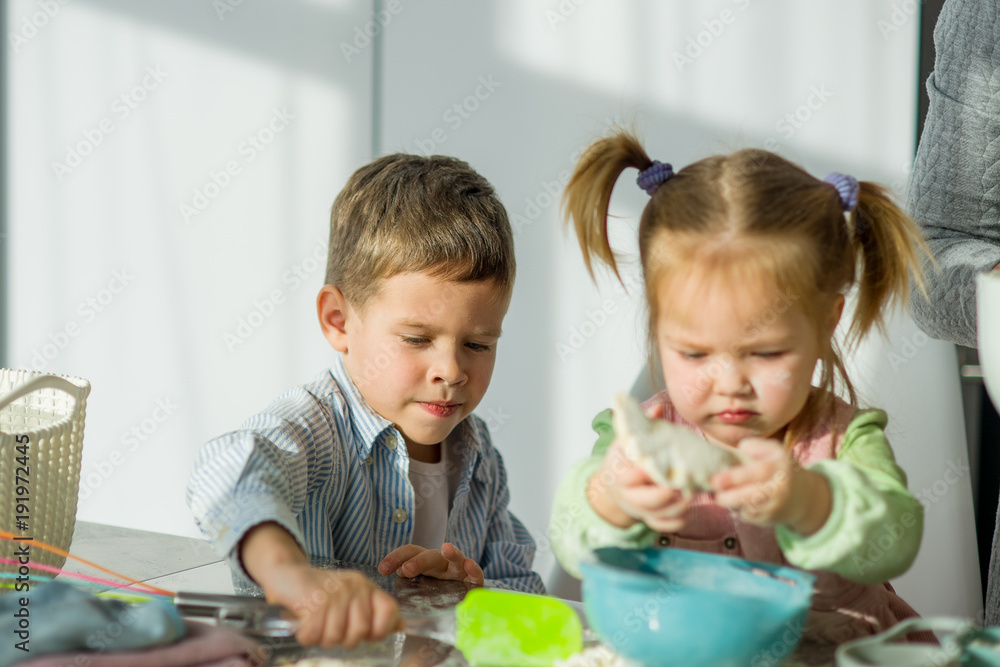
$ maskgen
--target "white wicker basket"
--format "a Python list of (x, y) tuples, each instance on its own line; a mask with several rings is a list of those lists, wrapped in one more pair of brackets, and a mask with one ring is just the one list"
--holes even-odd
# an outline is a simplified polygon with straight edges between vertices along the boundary
[[(74, 532), (79, 486), (86, 400), (91, 388), (87, 380), (70, 376), (46, 375), (31, 371), (0, 369), (0, 528), (17, 536), (31, 537), (65, 550), (69, 549)], [(37, 548), (29, 548), (29, 562), (61, 568), (66, 558)], [(0, 557), (17, 560), (15, 553), (21, 545), (0, 539)], [(18, 459), (25, 452), (23, 435), (28, 437), (27, 470)], [(0, 563), (0, 571), (18, 571), (18, 565)], [(23, 525), (18, 525), (18, 516), (28, 516)]]

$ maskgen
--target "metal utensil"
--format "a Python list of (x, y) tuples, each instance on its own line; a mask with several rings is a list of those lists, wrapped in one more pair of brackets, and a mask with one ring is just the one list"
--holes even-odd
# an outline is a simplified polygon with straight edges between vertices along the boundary
[(245, 596), (186, 592), (177, 592), (173, 601), (181, 615), (189, 618), (210, 619), (219, 624), (252, 636), (275, 638), (284, 638), (293, 636), (300, 626), (298, 621), (284, 606), (268, 603), (265, 599)]

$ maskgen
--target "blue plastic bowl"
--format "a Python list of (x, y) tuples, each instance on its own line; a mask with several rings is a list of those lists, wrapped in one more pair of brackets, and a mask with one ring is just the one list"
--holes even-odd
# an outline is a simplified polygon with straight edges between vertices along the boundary
[(804, 632), (815, 577), (801, 570), (713, 554), (674, 549), (630, 550), (604, 547), (595, 551), (596, 561), (583, 563), (582, 597), (588, 622), (606, 644), (619, 654), (645, 665), (667, 667), (769, 667), (778, 665), (793, 652)]

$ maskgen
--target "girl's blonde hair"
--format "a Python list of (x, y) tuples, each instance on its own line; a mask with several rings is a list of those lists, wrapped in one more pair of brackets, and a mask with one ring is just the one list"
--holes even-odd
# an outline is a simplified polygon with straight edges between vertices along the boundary
[[(916, 248), (927, 250), (916, 225), (890, 198), (886, 189), (871, 182), (860, 182), (857, 207), (845, 217), (838, 189), (777, 155), (763, 150), (746, 149), (724, 156), (712, 156), (685, 167), (653, 191), (639, 224), (639, 247), (650, 320), (650, 342), (652, 346), (660, 301), (658, 290), (690, 275), (693, 267), (726, 274), (744, 284), (748, 278), (762, 279), (791, 298), (821, 330), (835, 298), (857, 284), (857, 302), (848, 333), (848, 346), (853, 346), (874, 327), (884, 332), (883, 314), (893, 303), (905, 303), (911, 270), (923, 290)], [(581, 156), (563, 196), (566, 223), (573, 222), (588, 270), (593, 278), (593, 257), (606, 264), (618, 275), (616, 259), (608, 238), (608, 209), (613, 187), (625, 168), (647, 169), (654, 165), (636, 137), (626, 130), (594, 142)], [(824, 410), (831, 410), (837, 385), (842, 382), (853, 405), (858, 401), (834, 340), (821, 340), (821, 387), (786, 432), (786, 443), (804, 434)]]

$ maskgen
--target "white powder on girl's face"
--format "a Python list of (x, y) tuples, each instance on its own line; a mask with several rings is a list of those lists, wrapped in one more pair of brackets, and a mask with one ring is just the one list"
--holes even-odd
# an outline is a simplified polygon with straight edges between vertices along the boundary
[(788, 386), (793, 376), (788, 370), (782, 370), (772, 374), (768, 381), (774, 386)]

